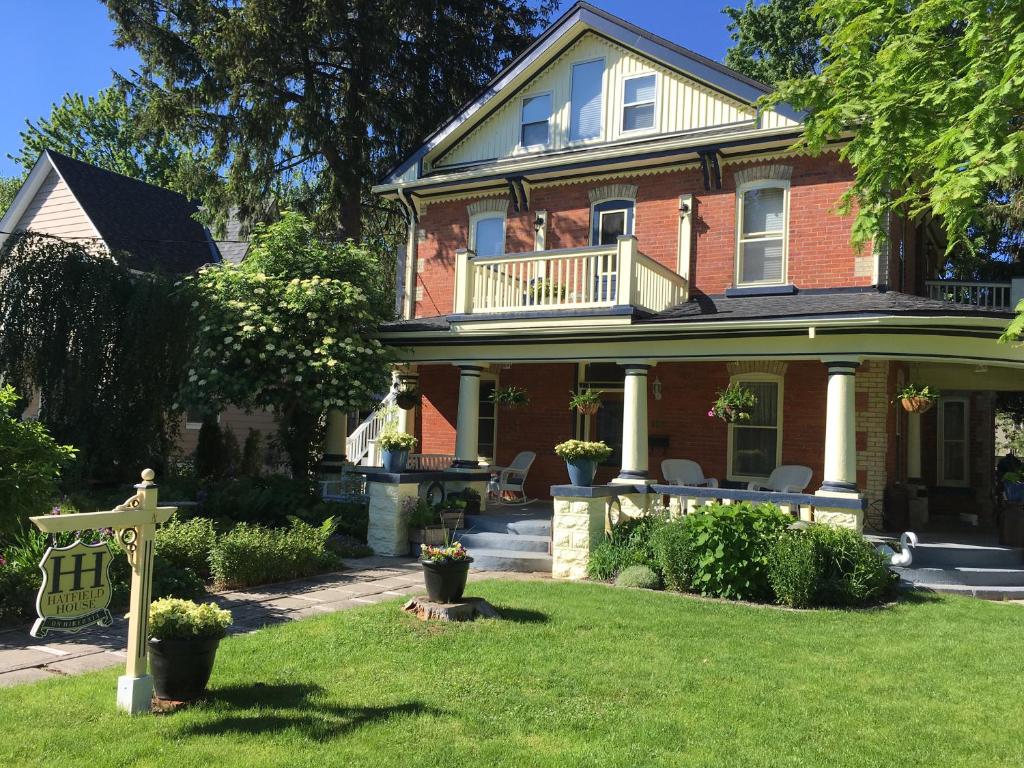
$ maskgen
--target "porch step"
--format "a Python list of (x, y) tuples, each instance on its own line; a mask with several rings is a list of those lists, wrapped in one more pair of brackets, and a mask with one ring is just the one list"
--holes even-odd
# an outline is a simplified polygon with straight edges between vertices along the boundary
[(952, 594), (983, 599), (1000, 601), (1005, 600), (1024, 600), (1024, 586), (1008, 586), (1000, 587), (992, 586), (988, 587), (958, 584), (930, 583), (923, 582), (917, 583), (904, 582), (900, 585), (919, 590), (947, 594)]
[(920, 543), (913, 550), (913, 560), (912, 564), (914, 568), (942, 568), (1024, 569), (1024, 549), (1000, 546), (985, 546), (949, 543)]
[(530, 517), (525, 515), (484, 515), (467, 515), (465, 521), (465, 529), (470, 530), (475, 533), (484, 532), (490, 532), (504, 534), (551, 537), (551, 520), (547, 518)]
[(470, 553), (474, 560), (472, 568), (482, 570), (524, 572), (535, 572), (550, 573), (552, 569), (552, 557), (546, 553), (507, 549), (484, 549), (471, 549)]
[(479, 532), (473, 529), (466, 529), (456, 533), (455, 538), (463, 543), (466, 548), (474, 552), (483, 549), (499, 549), (531, 552), (548, 553), (550, 540), (549, 536), (526, 535), (481, 531)]
[(1024, 587), (1024, 569), (956, 567), (952, 568), (928, 568), (912, 567), (910, 568), (895, 568), (902, 578), (914, 584), (949, 585), (979, 587)]
[(528, 513), (467, 515), (464, 529), (456, 533), (456, 538), (463, 543), (474, 559), (473, 568), (483, 570), (550, 573), (552, 569), (552, 557), (548, 554), (551, 532), (551, 518)]

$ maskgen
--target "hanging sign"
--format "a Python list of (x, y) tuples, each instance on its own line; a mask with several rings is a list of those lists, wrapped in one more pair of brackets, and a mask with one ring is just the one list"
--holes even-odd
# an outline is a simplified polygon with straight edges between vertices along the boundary
[(30, 632), (33, 637), (43, 638), (50, 632), (76, 633), (93, 625), (110, 626), (113, 620), (109, 609), (112, 593), (109, 570), (112, 560), (112, 553), (106, 543), (86, 544), (79, 539), (68, 547), (49, 547), (39, 564), (43, 574), (42, 584), (36, 602), (38, 617)]

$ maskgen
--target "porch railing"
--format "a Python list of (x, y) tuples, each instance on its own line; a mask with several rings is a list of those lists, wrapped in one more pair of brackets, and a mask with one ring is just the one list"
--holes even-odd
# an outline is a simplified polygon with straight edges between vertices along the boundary
[(451, 468), (456, 456), (444, 454), (409, 454), (407, 467), (409, 471), (441, 471)]
[(459, 314), (520, 312), (547, 309), (585, 309), (627, 306), (658, 312), (686, 301), (688, 297), (688, 284), (685, 278), (638, 251), (636, 237), (621, 237), (616, 245), (508, 254), (498, 257), (477, 257), (470, 250), (457, 253), (455, 313)]
[(815, 509), (862, 511), (866, 508), (866, 499), (854, 497), (836, 497), (811, 494), (783, 493), (768, 491), (754, 491), (743, 489), (716, 488), (655, 484), (650, 486), (651, 492), (668, 497), (670, 509), (675, 505), (677, 510), (685, 514), (694, 511), (699, 506), (716, 503), (727, 503), (739, 501), (749, 501), (759, 503), (774, 503), (789, 514), (804, 520), (813, 520)]
[(931, 280), (925, 282), (929, 298), (951, 302), (958, 305), (971, 306), (984, 309), (1008, 310), (1012, 308), (1013, 286), (1011, 282), (988, 282), (941, 280)]
[(383, 429), (397, 418), (393, 406), (395, 402), (396, 394), (393, 390), (368, 417), (351, 432), (346, 441), (346, 458), (355, 465), (375, 463), (375, 443)]

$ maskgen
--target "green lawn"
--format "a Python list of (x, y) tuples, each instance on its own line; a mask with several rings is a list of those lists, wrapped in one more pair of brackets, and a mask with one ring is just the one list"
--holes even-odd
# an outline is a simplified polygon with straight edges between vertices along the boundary
[(789, 612), (584, 584), (491, 581), (470, 589), (506, 611), (507, 620), (458, 625), (425, 625), (399, 613), (400, 600), (281, 626), (223, 642), (208, 702), (172, 714), (131, 719), (114, 712), (115, 671), (0, 690), (0, 766), (353, 766), (861, 766), (1024, 766), (1024, 608), (963, 599), (921, 598), (887, 609), (862, 612)]

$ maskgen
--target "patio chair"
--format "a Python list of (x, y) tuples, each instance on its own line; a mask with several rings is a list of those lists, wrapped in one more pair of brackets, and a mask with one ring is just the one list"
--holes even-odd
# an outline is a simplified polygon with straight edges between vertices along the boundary
[(683, 459), (664, 459), (661, 464), (661, 471), (668, 484), (701, 487), (717, 488), (719, 484), (717, 479), (705, 477), (701, 467), (697, 462)]
[(488, 487), (488, 497), (497, 503), (504, 504), (522, 505), (532, 501), (526, 496), (524, 487), (530, 469), (536, 457), (536, 453), (531, 451), (523, 451), (516, 455), (512, 463), (508, 467), (491, 466), (491, 477)]
[(762, 491), (769, 491), (785, 493), (802, 493), (810, 483), (812, 472), (811, 468), (801, 465), (780, 465), (773, 470), (767, 480), (762, 482), (750, 482), (747, 490)]

